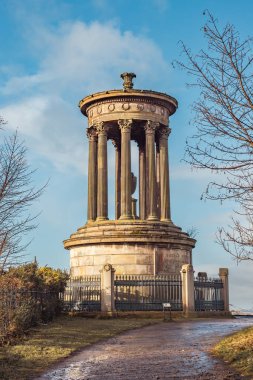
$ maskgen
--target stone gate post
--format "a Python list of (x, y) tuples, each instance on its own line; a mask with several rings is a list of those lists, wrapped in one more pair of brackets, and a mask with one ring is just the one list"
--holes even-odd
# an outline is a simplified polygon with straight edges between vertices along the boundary
[(229, 273), (228, 268), (219, 268), (219, 276), (223, 284), (222, 295), (222, 296), (224, 303), (224, 310), (225, 312), (229, 312), (229, 286), (228, 275)]
[(194, 273), (193, 266), (190, 264), (186, 264), (184, 265), (183, 265), (181, 270), (182, 286), (182, 294), (183, 310), (184, 314), (194, 313), (195, 311), (194, 287)]
[(111, 314), (115, 311), (114, 290), (114, 275), (115, 271), (111, 264), (105, 264), (102, 269), (101, 272), (101, 311), (105, 313)]

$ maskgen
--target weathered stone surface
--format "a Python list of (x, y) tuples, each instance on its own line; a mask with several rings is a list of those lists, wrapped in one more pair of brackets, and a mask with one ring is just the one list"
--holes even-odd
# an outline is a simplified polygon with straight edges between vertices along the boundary
[[(110, 263), (115, 269), (117, 274), (179, 274), (183, 264), (191, 264), (191, 251), (195, 244), (195, 240), (191, 238), (171, 222), (170, 207), (168, 149), (168, 137), (170, 133), (169, 118), (177, 109), (177, 100), (167, 94), (151, 91), (133, 89), (133, 83), (134, 73), (122, 73), (122, 79), (124, 80), (123, 89), (107, 91), (93, 94), (82, 99), (79, 104), (82, 113), (88, 118), (89, 156), (88, 199), (88, 223), (73, 233), (64, 243), (65, 248), (70, 251), (71, 275), (78, 276), (99, 273), (104, 264)], [(112, 141), (115, 148), (115, 220), (108, 220), (108, 170), (107, 143), (108, 139)], [(131, 177), (131, 140), (137, 141), (139, 149), (139, 217), (136, 213), (136, 199), (132, 198)]]
[(178, 275), (183, 264), (191, 264), (191, 251), (195, 244), (195, 240), (190, 238), (177, 227), (173, 225), (160, 222), (153, 223), (146, 221), (131, 221), (123, 223), (112, 221), (108, 221), (103, 223), (93, 223), (79, 229), (69, 240), (65, 241), (65, 246), (70, 248), (71, 272), (74, 276), (93, 274), (98, 274), (102, 266), (107, 263), (112, 264), (115, 269), (117, 274), (162, 274), (169, 273)]

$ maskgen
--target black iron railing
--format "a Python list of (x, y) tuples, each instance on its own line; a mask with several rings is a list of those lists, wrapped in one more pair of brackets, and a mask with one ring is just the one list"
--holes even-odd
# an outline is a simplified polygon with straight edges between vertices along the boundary
[(195, 279), (194, 283), (195, 303), (195, 311), (224, 311), (223, 290), (223, 284), (221, 279), (212, 279), (204, 277), (200, 277)]
[(97, 311), (101, 310), (101, 279), (99, 275), (95, 275), (93, 276), (87, 276), (76, 278), (72, 278), (68, 282), (64, 292), (60, 293), (60, 298), (63, 303), (63, 311)]
[(120, 310), (125, 311), (129, 310), (136, 311), (140, 310), (145, 311), (145, 310), (162, 311), (163, 309), (163, 303), (170, 303), (173, 311), (178, 311), (182, 310), (182, 287), (181, 276), (169, 275), (159, 275), (155, 276), (143, 275), (117, 275), (114, 283), (115, 287), (115, 304), (116, 310)]

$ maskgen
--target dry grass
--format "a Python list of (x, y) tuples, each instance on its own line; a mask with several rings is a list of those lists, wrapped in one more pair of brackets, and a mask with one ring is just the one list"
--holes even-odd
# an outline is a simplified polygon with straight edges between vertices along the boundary
[(0, 347), (0, 380), (28, 380), (36, 377), (59, 360), (79, 349), (103, 339), (111, 337), (121, 332), (161, 321), (162, 320), (139, 319), (135, 318), (127, 319), (90, 319), (86, 318), (62, 316), (51, 323), (47, 325), (43, 325), (29, 331), (29, 335), (18, 344), (11, 346)]
[(242, 374), (246, 376), (253, 376), (253, 327), (250, 327), (225, 338), (219, 343), (215, 346), (213, 352), (214, 354), (230, 364), (235, 368)]

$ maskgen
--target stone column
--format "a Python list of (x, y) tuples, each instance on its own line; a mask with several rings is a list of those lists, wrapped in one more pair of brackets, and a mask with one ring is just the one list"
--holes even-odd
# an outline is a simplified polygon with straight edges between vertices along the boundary
[(159, 140), (160, 162), (160, 193), (161, 215), (161, 220), (171, 222), (170, 201), (169, 175), (168, 150), (168, 137), (171, 130), (166, 127), (162, 127), (159, 132)]
[(111, 313), (112, 315), (115, 310), (114, 289), (114, 275), (115, 271), (112, 266), (111, 264), (105, 264), (103, 268), (100, 272), (101, 272), (101, 311), (110, 315)]
[(145, 160), (146, 162), (145, 155), (145, 145), (144, 143), (140, 143), (138, 144), (139, 148), (139, 216), (141, 220), (145, 220), (146, 218), (146, 169)]
[(87, 214), (88, 222), (95, 221), (97, 216), (97, 135), (96, 131), (92, 128), (88, 128), (87, 131), (87, 135), (89, 139), (89, 151), (88, 174), (88, 203)]
[(146, 145), (146, 166), (147, 180), (146, 187), (148, 190), (149, 197), (148, 195), (148, 220), (158, 220), (157, 215), (157, 210), (156, 187), (156, 182), (155, 159), (155, 131), (159, 124), (148, 120), (144, 128), (145, 129)]
[(193, 266), (190, 264), (187, 264), (183, 265), (181, 270), (182, 286), (182, 292), (183, 312), (187, 315), (188, 315), (195, 312), (195, 307), (194, 286), (194, 275)]
[(135, 219), (137, 219), (136, 207), (137, 199), (133, 198), (131, 200), (132, 218)]
[(227, 268), (219, 268), (219, 276), (222, 281), (223, 285), (222, 295), (224, 303), (224, 310), (226, 313), (229, 312), (229, 285), (228, 276), (229, 272)]
[(98, 164), (97, 162), (98, 167), (97, 171), (98, 176), (97, 183), (97, 221), (102, 221), (108, 219), (108, 190), (107, 167), (107, 135), (106, 128), (103, 122), (99, 122), (96, 127), (98, 136)]
[(118, 141), (112, 140), (113, 144), (115, 148), (115, 218), (116, 220), (120, 218), (120, 212), (121, 194), (120, 188), (121, 174), (121, 153), (120, 144)]
[(157, 141), (156, 144), (156, 186), (157, 204), (157, 214), (159, 220), (161, 216), (161, 212), (160, 195), (160, 154), (159, 145), (159, 141)]
[(119, 120), (118, 122), (121, 132), (121, 214), (120, 219), (132, 219), (131, 192), (131, 144), (130, 146), (131, 140), (131, 130), (132, 120)]

